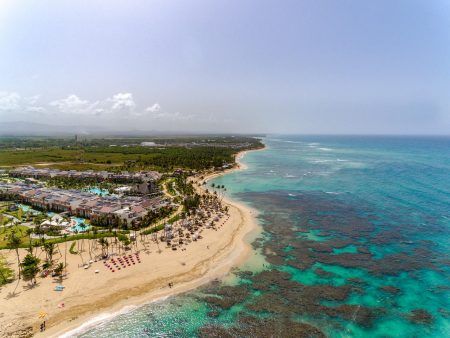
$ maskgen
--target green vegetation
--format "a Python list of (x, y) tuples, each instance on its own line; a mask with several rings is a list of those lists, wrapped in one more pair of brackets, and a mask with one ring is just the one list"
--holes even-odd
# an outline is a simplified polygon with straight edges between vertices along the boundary
[(146, 216), (145, 215), (141, 223), (141, 228), (144, 228), (149, 226), (157, 222), (158, 221), (163, 219), (169, 216), (174, 210), (172, 207), (164, 207), (157, 210), (152, 210), (148, 212)]
[(200, 195), (196, 194), (194, 195), (189, 195), (184, 198), (183, 203), (184, 211), (186, 211), (187, 212), (198, 208), (200, 204)]
[(187, 181), (187, 175), (185, 174), (181, 174), (175, 177), (175, 182), (176, 188), (179, 193), (183, 195), (192, 195), (194, 192), (194, 188), (192, 183)]
[(56, 246), (55, 248), (55, 243), (51, 242), (44, 242), (44, 243), (42, 247), (44, 251), (46, 254), (46, 261), (49, 267), (52, 267), (53, 255), (55, 252)]
[(0, 166), (15, 166), (24, 164), (43, 163), (57, 163), (68, 162), (62, 165), (53, 165), (53, 167), (64, 169), (75, 169), (73, 163), (78, 164), (77, 169), (86, 168), (86, 165), (93, 164), (98, 166), (87, 166), (91, 169), (103, 170), (107, 168), (112, 171), (153, 169), (165, 171), (174, 169), (179, 167), (189, 169), (203, 169), (211, 167), (219, 167), (226, 163), (232, 163), (235, 150), (228, 148), (205, 147), (188, 149), (181, 147), (160, 148), (139, 147), (117, 148), (119, 147), (107, 148), (88, 147), (79, 150), (54, 148), (48, 149), (36, 149), (16, 151), (17, 150), (4, 150), (0, 151)]
[[(94, 139), (77, 143), (73, 140), (61, 139), (13, 139), (7, 138), (0, 139), (0, 166), (16, 166), (26, 164), (45, 163), (63, 169), (75, 169), (82, 170), (87, 169), (102, 170), (107, 169), (112, 171), (156, 169), (162, 171), (169, 171), (177, 168), (181, 168), (198, 170), (213, 167), (220, 167), (226, 163), (233, 163), (235, 153), (241, 150), (260, 148), (262, 144), (258, 139), (247, 137), (239, 137), (224, 136), (220, 137), (201, 137), (146, 139), (125, 138), (121, 139)], [(147, 147), (138, 145), (144, 141), (152, 141), (164, 145), (164, 147)]]
[[(96, 233), (85, 233), (62, 237), (49, 239), (46, 240), (46, 243), (55, 243), (53, 244), (62, 243), (68, 241), (72, 241), (82, 239), (96, 239), (108, 237), (115, 237), (121, 234), (127, 234), (130, 232), (127, 230), (122, 230), (119, 232), (112, 232), (108, 231)], [(14, 238), (19, 238), (18, 247), (21, 248), (29, 248), (29, 242), (28, 237), (18, 237), (14, 231)], [(0, 250), (5, 249), (12, 249), (15, 248), (10, 246), (12, 245), (8, 245), (8, 240), (0, 243)], [(32, 246), (39, 244), (41, 244), (41, 240), (37, 239), (31, 239)], [(11, 235), (7, 237), (8, 239)]]
[(210, 135), (203, 135), (201, 136), (191, 135), (189, 136), (176, 136), (168, 137), (164, 136), (156, 137), (107, 137), (99, 138), (94, 136), (90, 137), (85, 137), (76, 141), (74, 137), (66, 137), (62, 138), (52, 137), (0, 137), (0, 149), (6, 149), (10, 148), (21, 149), (46, 148), (60, 147), (67, 149), (85, 147), (90, 146), (94, 147), (115, 146), (134, 146), (139, 145), (143, 142), (153, 142), (158, 146), (178, 146), (195, 147), (208, 145), (221, 146), (234, 146), (237, 144), (250, 144), (256, 141), (254, 138), (246, 136)]
[(54, 177), (49, 179), (45, 179), (45, 181), (48, 186), (55, 187), (63, 189), (76, 189), (80, 190), (95, 187), (104, 190), (111, 191), (118, 186), (110, 182), (100, 182), (93, 178), (83, 177), (82, 179), (78, 178), (70, 177)]
[(28, 227), (20, 225), (14, 225), (16, 226), (4, 227), (0, 228), (0, 248), (6, 246), (9, 238), (12, 232), (15, 232), (15, 234), (19, 239), (21, 243), (28, 243), (28, 236), (27, 231)]
[(169, 223), (173, 223), (179, 220), (180, 218), (180, 214), (176, 214), (167, 221)]
[(36, 281), (36, 277), (40, 269), (39, 267), (40, 259), (29, 253), (24, 258), (20, 265), (22, 272), (22, 274), (24, 281), (31, 281), (35, 283)]
[(176, 196), (177, 194), (174, 188), (174, 179), (172, 178), (167, 180), (162, 184), (164, 184), (167, 192), (172, 196)]
[(63, 273), (63, 271), (65, 267), (64, 263), (61, 262), (55, 267), (54, 272), (56, 275), (57, 276), (62, 277)]
[(46, 148), (59, 146), (60, 147), (65, 147), (69, 146), (74, 145), (74, 138), (62, 138), (40, 137), (0, 137), (0, 149), (17, 148)]
[(163, 224), (159, 224), (161, 225), (158, 225), (149, 229), (142, 231), (143, 236), (144, 235), (148, 235), (153, 233), (156, 232), (163, 230), (165, 225)]

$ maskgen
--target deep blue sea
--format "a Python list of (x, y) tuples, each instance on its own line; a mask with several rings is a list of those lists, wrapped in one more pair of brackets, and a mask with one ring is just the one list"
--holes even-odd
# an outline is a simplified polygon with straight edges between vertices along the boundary
[(228, 174), (215, 180), (216, 184), (225, 185), (228, 194), (260, 211), (259, 220), (265, 232), (253, 243), (255, 252), (251, 259), (223, 281), (212, 283), (196, 291), (144, 306), (105, 322), (84, 333), (82, 337), (374, 337), (450, 337), (450, 138), (432, 137), (272, 136), (263, 139), (268, 149), (248, 153), (243, 160), (249, 169)]

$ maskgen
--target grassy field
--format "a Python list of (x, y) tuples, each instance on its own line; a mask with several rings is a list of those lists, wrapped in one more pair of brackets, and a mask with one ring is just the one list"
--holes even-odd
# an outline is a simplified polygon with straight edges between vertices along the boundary
[(8, 149), (0, 151), (0, 166), (11, 166), (25, 164), (29, 164), (41, 162), (52, 162), (75, 161), (80, 157), (80, 150), (72, 150), (53, 148), (51, 149), (39, 149), (17, 150), (8, 150)]
[(233, 162), (233, 156), (236, 150), (228, 148), (202, 147), (188, 149), (180, 147), (163, 148), (159, 149), (142, 147), (131, 147), (118, 149), (100, 148), (66, 149), (55, 148), (43, 149), (9, 150), (0, 150), (0, 167), (9, 167), (30, 164), (42, 164), (55, 166), (61, 169), (85, 169), (104, 170), (105, 168), (134, 170), (151, 169), (165, 169), (169, 170), (178, 167), (190, 169), (201, 169), (213, 166), (220, 166), (226, 163)]

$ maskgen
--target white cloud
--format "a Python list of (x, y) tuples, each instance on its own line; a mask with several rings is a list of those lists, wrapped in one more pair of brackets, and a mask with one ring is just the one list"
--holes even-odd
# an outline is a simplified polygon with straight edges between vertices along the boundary
[(69, 95), (68, 97), (50, 102), (49, 105), (54, 108), (60, 113), (66, 114), (93, 115), (98, 116), (111, 114), (132, 115), (141, 116), (136, 110), (136, 105), (132, 93), (124, 93), (120, 92), (106, 99), (97, 101), (90, 102), (89, 100), (82, 99), (74, 94)]
[(26, 113), (43, 113), (47, 111), (44, 106), (38, 104), (39, 98), (40, 100), (40, 95), (36, 95), (28, 97), (23, 97), (19, 94), (15, 92), (0, 92), (0, 110), (6, 113), (10, 113), (12, 116), (16, 117), (21, 114)]
[(91, 105), (88, 100), (83, 100), (74, 94), (68, 95), (68, 97), (50, 102), (49, 105), (56, 108), (60, 112), (68, 114), (74, 113), (77, 114), (83, 114), (90, 113), (89, 109)]
[(117, 93), (119, 94), (115, 94), (111, 99), (108, 100), (112, 103), (111, 109), (116, 112), (127, 113), (135, 113), (136, 104), (135, 104), (132, 93)]
[(12, 111), (19, 110), (21, 107), (21, 97), (18, 93), (14, 92), (0, 92), (0, 110), (5, 111)]
[(165, 111), (157, 101), (143, 109), (138, 109), (137, 105), (134, 100), (133, 94), (129, 92), (120, 92), (108, 97), (94, 101), (82, 98), (75, 94), (71, 94), (65, 97), (57, 99), (44, 103), (40, 95), (24, 96), (14, 92), (0, 92), (0, 113), (5, 117), (9, 119), (28, 119), (34, 121), (51, 121), (56, 117), (65, 123), (107, 123), (111, 125), (120, 123), (124, 123), (123, 118), (128, 119), (128, 124), (137, 128), (141, 127), (147, 123), (152, 122), (162, 128), (169, 128), (179, 122), (195, 121), (196, 115), (186, 113)]
[(53, 101), (49, 103), (50, 106), (56, 108), (60, 113), (69, 114), (92, 115), (99, 116), (99, 115), (119, 113), (122, 114), (134, 114), (138, 115), (136, 112), (136, 105), (134, 101), (132, 93), (117, 93), (111, 97), (98, 101), (91, 102), (88, 100), (82, 99), (73, 93), (65, 98)]
[(146, 112), (148, 112), (155, 113), (160, 111), (161, 109), (161, 107), (159, 103), (157, 103), (153, 104), (153, 105), (146, 108)]

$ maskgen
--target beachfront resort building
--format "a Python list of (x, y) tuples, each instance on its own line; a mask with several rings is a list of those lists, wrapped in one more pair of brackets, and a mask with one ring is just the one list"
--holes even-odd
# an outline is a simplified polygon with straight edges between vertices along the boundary
[(97, 182), (129, 183), (133, 184), (132, 191), (137, 193), (146, 194), (156, 193), (157, 189), (157, 185), (156, 183), (162, 176), (159, 172), (153, 171), (130, 172), (124, 171), (116, 173), (105, 171), (97, 171), (89, 170), (85, 171), (69, 170), (63, 170), (47, 168), (36, 168), (29, 166), (15, 169), (9, 172), (10, 177), (26, 178), (27, 180), (34, 179), (68, 178), (82, 180), (89, 180)]
[(54, 188), (48, 188), (37, 185), (18, 182), (16, 183), (0, 183), (0, 199), (7, 200), (14, 200), (40, 209), (62, 213), (66, 213), (73, 216), (77, 216), (93, 220), (101, 218), (108, 220), (119, 219), (127, 224), (138, 223), (149, 211), (158, 209), (168, 204), (162, 197), (134, 196), (119, 196), (115, 195), (101, 196), (92, 193), (76, 190), (66, 190)]

